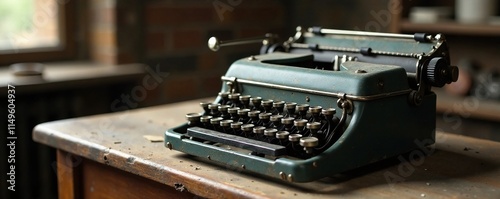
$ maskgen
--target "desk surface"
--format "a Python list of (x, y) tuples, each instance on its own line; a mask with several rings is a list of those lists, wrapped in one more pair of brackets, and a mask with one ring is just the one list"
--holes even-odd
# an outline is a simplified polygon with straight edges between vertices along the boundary
[(437, 143), (432, 154), (421, 159), (416, 159), (411, 156), (402, 156), (395, 158), (344, 174), (309, 183), (294, 184), (249, 173), (239, 168), (230, 168), (175, 151), (168, 150), (162, 142), (151, 142), (142, 136), (147, 135), (162, 136), (167, 129), (184, 123), (184, 114), (190, 112), (200, 112), (199, 100), (191, 101), (123, 112), (50, 122), (36, 126), (33, 133), (33, 139), (38, 142), (150, 179), (172, 187), (182, 187), (189, 192), (203, 197), (214, 198), (250, 197), (257, 198), (330, 198), (334, 197), (361, 198), (385, 198), (389, 197), (420, 198), (447, 198), (451, 197), (468, 198), (500, 198), (500, 143), (439, 132), (437, 134)]

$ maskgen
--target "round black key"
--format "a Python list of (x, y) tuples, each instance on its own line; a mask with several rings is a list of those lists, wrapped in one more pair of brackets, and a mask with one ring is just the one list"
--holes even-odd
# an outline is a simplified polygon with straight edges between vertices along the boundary
[(200, 119), (202, 115), (201, 113), (189, 113), (187, 114), (186, 115), (186, 119), (190, 122), (195, 122), (200, 121)]
[(299, 104), (301, 105), (297, 105), (296, 107), (298, 111), (307, 111), (309, 109), (310, 105), (308, 104)]
[(308, 121), (309, 120), (303, 119), (298, 119), (294, 120), (294, 126), (298, 127), (302, 127), (306, 126), (306, 125)]
[(260, 113), (259, 115), (259, 119), (264, 120), (269, 120), (272, 115), (271, 113)]
[(254, 127), (254, 124), (243, 124), (245, 125), (241, 125), (241, 130), (245, 132), (251, 132)]
[(229, 94), (231, 93), (229, 92), (219, 92), (218, 95), (223, 98), (227, 99)]
[(219, 111), (223, 112), (227, 112), (227, 110), (232, 106), (226, 105), (220, 105), (218, 108)]
[(239, 100), (243, 102), (249, 102), (251, 98), (251, 95), (241, 95), (240, 97), (239, 95)]
[(231, 100), (238, 100), (241, 94), (239, 93), (232, 93), (228, 95), (228, 98)]
[(231, 123), (233, 123), (233, 120), (224, 120), (220, 121), (220, 126), (225, 127), (230, 127)]
[(273, 102), (273, 107), (276, 108), (283, 108), (285, 104), (285, 102), (283, 101), (277, 101)]
[(328, 116), (332, 116), (336, 113), (336, 109), (334, 108), (326, 108), (328, 109), (323, 109), (322, 112), (323, 115)]
[(310, 122), (309, 124), (308, 122), (306, 127), (307, 129), (316, 130), (320, 129), (321, 125), (321, 123), (319, 122)]
[(250, 111), (250, 109), (241, 109), (237, 111), (238, 115), (243, 116), (247, 116)]
[(208, 108), (211, 110), (217, 110), (220, 105), (221, 104), (216, 103), (212, 103), (208, 105)]
[(253, 133), (261, 135), (263, 134), (266, 128), (262, 126), (258, 126), (253, 128)]
[(248, 112), (248, 116), (252, 118), (257, 118), (259, 116), (260, 112), (261, 111), (256, 111), (258, 110), (254, 111), (250, 111)]
[(237, 111), (241, 109), (238, 107), (231, 107), (233, 108), (229, 108), (228, 107), (227, 112), (231, 114), (235, 114), (239, 112)]
[(293, 102), (288, 102), (290, 103), (285, 103), (285, 108), (288, 110), (292, 109), (295, 110), (297, 105), (297, 103)]
[(200, 119), (201, 122), (205, 123), (209, 123), (210, 121), (213, 117), (211, 116), (201, 116)]
[(313, 114), (317, 114), (321, 113), (322, 109), (322, 107), (320, 106), (313, 106), (309, 108), (309, 111)]
[(271, 116), (270, 117), (270, 121), (274, 122), (278, 121), (282, 121), (280, 120), (285, 116), (281, 115), (273, 115)]
[(314, 137), (303, 137), (301, 138), (300, 139), (300, 140), (299, 144), (304, 147), (310, 148), (311, 147), (316, 147), (318, 144), (318, 140), (319, 142), (318, 138)]
[(301, 134), (290, 134), (288, 137), (289, 141), (294, 142), (298, 142), (302, 136)]
[(287, 131), (278, 131), (276, 134), (276, 138), (281, 139), (285, 139), (289, 136), (289, 132)]
[(273, 128), (269, 128), (264, 130), (264, 135), (270, 137), (274, 137), (275, 135), (278, 131), (277, 129)]
[(230, 124), (230, 127), (233, 129), (240, 129), (243, 123), (241, 122), (234, 122)]
[(289, 125), (294, 123), (292, 122), (296, 119), (292, 117), (285, 117), (287, 118), (282, 118), (281, 121), (282, 124)]
[(219, 125), (220, 123), (223, 119), (222, 117), (218, 117), (210, 119), (210, 123), (214, 125)]

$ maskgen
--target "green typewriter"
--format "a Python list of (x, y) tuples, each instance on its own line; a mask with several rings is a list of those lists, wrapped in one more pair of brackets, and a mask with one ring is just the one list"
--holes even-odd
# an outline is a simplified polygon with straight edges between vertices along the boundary
[(441, 87), (458, 79), (458, 67), (450, 65), (449, 51), (444, 36), (418, 33), (412, 35), (328, 29), (316, 27), (306, 29), (298, 27), (295, 35), (283, 42), (276, 42), (276, 35), (268, 34), (264, 37), (245, 40), (220, 41), (213, 37), (207, 42), (212, 51), (224, 46), (256, 42), (263, 42), (259, 54), (235, 61), (221, 78), (221, 90), (214, 102), (200, 102), (200, 113), (186, 113), (186, 123), (165, 132), (165, 147), (212, 161), (291, 182), (305, 182), (317, 180), (418, 149), (423, 141), (428, 145), (435, 142), (435, 129), (436, 95), (431, 91), (431, 87)]

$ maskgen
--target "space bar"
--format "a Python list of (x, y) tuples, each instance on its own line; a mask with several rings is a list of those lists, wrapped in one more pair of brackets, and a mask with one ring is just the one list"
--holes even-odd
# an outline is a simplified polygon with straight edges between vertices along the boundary
[(251, 139), (239, 136), (228, 134), (208, 129), (197, 127), (192, 127), (187, 129), (187, 135), (193, 137), (198, 138), (209, 141), (216, 142), (244, 149), (263, 154), (268, 155), (275, 156), (286, 155), (286, 147), (265, 142)]

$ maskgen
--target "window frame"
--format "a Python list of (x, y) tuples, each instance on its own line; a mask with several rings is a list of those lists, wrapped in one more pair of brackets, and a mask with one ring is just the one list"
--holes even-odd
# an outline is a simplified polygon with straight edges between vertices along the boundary
[(7, 65), (15, 63), (30, 62), (42, 62), (51, 61), (72, 59), (76, 58), (76, 42), (75, 38), (76, 33), (75, 28), (75, 1), (62, 0), (57, 0), (58, 4), (58, 11), (59, 13), (58, 17), (59, 27), (60, 27), (59, 32), (61, 40), (61, 45), (56, 47), (42, 48), (25, 49), (21, 49), (16, 51), (8, 52), (0, 52), (0, 66)]

